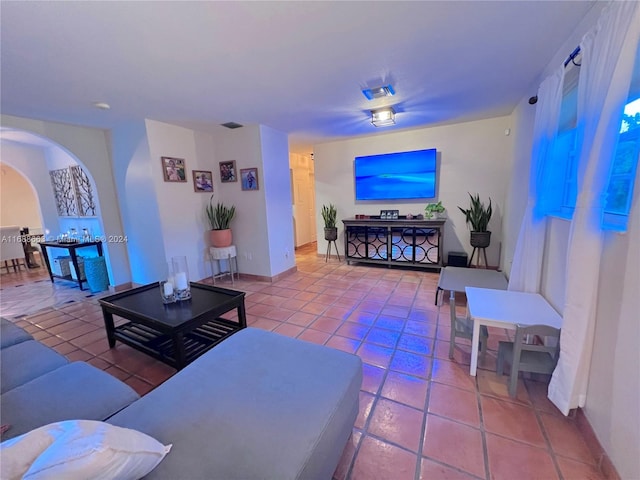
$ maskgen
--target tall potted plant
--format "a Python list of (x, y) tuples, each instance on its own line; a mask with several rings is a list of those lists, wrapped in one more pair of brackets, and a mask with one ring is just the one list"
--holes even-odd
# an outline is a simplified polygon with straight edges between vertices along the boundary
[(321, 213), (324, 221), (324, 234), (325, 240), (330, 241), (335, 241), (337, 238), (337, 228), (336, 226), (337, 210), (334, 204), (323, 205)]
[(492, 214), (492, 206), (490, 197), (488, 207), (481, 201), (478, 193), (474, 196), (469, 193), (470, 199), (470, 207), (466, 209), (458, 207), (461, 212), (465, 215), (466, 222), (471, 231), (470, 236), (470, 242), (472, 247), (477, 248), (485, 248), (489, 246), (490, 242), (491, 232), (487, 230)]
[(214, 206), (213, 203), (213, 195), (212, 195), (208, 204), (205, 209), (209, 224), (211, 228), (210, 235), (210, 242), (213, 247), (229, 247), (232, 243), (232, 233), (230, 227), (230, 223), (235, 214), (235, 206), (228, 207), (219, 202)]

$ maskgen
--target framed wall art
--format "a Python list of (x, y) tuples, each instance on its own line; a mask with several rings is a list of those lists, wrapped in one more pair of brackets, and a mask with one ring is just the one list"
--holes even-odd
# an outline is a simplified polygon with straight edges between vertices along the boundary
[(258, 168), (248, 168), (246, 169), (241, 169), (240, 171), (242, 190), (259, 190), (258, 179)]
[(194, 191), (197, 192), (213, 192), (212, 171), (207, 171), (193, 170), (192, 173), (193, 177)]
[(236, 164), (235, 160), (219, 162), (220, 168), (221, 183), (237, 182), (237, 175)]
[(185, 160), (183, 159), (171, 157), (161, 157), (164, 179), (165, 182), (187, 182), (186, 173)]

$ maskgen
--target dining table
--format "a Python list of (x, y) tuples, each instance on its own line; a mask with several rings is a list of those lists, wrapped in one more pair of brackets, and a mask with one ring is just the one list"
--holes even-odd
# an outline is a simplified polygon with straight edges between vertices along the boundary
[(488, 327), (496, 327), (504, 329), (515, 330), (517, 326), (546, 325), (561, 329), (563, 318), (548, 302), (541, 294), (516, 291), (473, 287), (468, 286), (464, 289), (467, 297), (467, 314), (473, 322), (473, 329), (470, 372), (471, 377), (476, 375), (480, 335), (480, 328), (483, 324)]

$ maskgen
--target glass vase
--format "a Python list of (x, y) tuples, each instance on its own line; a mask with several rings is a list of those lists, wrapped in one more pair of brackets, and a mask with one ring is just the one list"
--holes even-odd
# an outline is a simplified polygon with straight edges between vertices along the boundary
[(186, 256), (177, 256), (172, 258), (174, 288), (176, 300), (186, 300), (191, 298), (187, 260)]

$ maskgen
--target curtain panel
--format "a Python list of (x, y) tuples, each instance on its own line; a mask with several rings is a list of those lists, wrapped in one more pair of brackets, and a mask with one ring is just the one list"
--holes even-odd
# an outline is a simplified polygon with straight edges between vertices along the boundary
[(566, 282), (560, 357), (549, 386), (549, 398), (566, 416), (570, 409), (585, 405), (595, 326), (599, 281), (600, 261), (603, 243), (601, 220), (605, 203), (608, 175), (614, 157), (623, 109), (627, 99), (638, 43), (640, 27), (640, 10), (637, 2), (611, 2), (603, 11), (595, 28), (586, 34), (581, 43), (582, 61), (578, 91), (577, 149), (579, 153), (577, 173), (578, 197), (570, 229), (566, 267)]
[(540, 288), (547, 220), (543, 210), (546, 177), (549, 171), (554, 142), (557, 134), (563, 90), (565, 68), (561, 66), (551, 75), (541, 83), (538, 92), (538, 100), (534, 125), (534, 144), (532, 149), (529, 185), (528, 199), (514, 254), (514, 258), (509, 280), (508, 289), (518, 291), (537, 293)]

